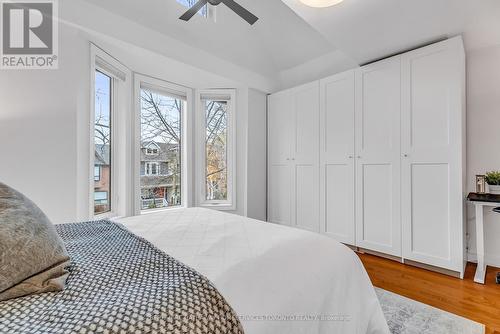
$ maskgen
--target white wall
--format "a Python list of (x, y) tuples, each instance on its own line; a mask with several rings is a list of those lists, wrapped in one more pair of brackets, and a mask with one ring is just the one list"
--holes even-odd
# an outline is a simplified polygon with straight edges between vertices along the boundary
[(311, 60), (305, 63), (280, 72), (279, 76), (280, 78), (280, 90), (293, 87), (336, 74), (348, 70), (359, 67), (353, 60), (340, 51), (335, 51)]
[(89, 56), (88, 45), (79, 35), (77, 30), (69, 28), (60, 30), (60, 70), (12, 70), (0, 72), (0, 182), (4, 182), (24, 193), (40, 206), (50, 218), (57, 222), (75, 220), (77, 189), (77, 138), (76, 134), (77, 114), (88, 111), (88, 81)]
[(267, 176), (267, 94), (261, 92), (250, 88), (249, 92), (248, 125), (247, 184), (247, 216), (256, 219), (266, 221), (267, 215), (267, 185), (266, 187)]
[[(484, 173), (491, 170), (500, 170), (500, 46), (495, 46), (474, 51), (467, 54), (468, 89), (467, 134), (467, 167), (468, 173), (467, 178), (469, 191), (475, 191), (475, 175)], [(486, 263), (500, 267), (500, 214), (495, 214), (485, 209)], [(474, 210), (469, 204), (468, 211), (469, 252), (471, 261), (475, 259), (476, 247), (475, 237)]]
[(236, 119), (236, 172), (235, 176), (236, 182), (236, 208), (234, 212), (228, 211), (226, 212), (235, 213), (241, 215), (246, 215), (247, 181), (247, 174), (248, 142), (247, 138), (248, 132), (248, 106), (249, 100), (248, 93), (248, 89), (242, 89), (238, 89), (236, 98), (237, 102)]

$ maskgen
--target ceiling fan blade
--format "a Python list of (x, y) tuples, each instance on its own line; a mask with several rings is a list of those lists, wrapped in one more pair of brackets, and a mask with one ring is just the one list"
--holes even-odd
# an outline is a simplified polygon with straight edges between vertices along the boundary
[(195, 4), (182, 15), (179, 19), (186, 21), (189, 21), (197, 12), (203, 8), (203, 6), (207, 4), (208, 0), (200, 0)]
[(235, 1), (231, 0), (221, 0), (222, 4), (223, 3), (232, 10), (238, 15), (245, 20), (251, 25), (253, 25), (258, 19), (258, 17), (257, 17), (237, 3)]

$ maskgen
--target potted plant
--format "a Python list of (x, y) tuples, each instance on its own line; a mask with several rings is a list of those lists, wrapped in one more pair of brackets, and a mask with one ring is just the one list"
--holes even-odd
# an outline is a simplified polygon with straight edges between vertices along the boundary
[(492, 194), (500, 194), (500, 171), (494, 171), (486, 173), (486, 182), (488, 183), (491, 195)]

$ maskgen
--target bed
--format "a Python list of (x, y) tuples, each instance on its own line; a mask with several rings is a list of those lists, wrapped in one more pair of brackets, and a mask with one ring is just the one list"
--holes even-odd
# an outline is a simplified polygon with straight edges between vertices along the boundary
[(329, 334), (333, 333), (350, 334), (388, 334), (389, 330), (371, 282), (359, 259), (351, 249), (327, 237), (314, 233), (202, 208), (167, 210), (116, 220), (135, 234), (144, 238), (160, 249), (208, 278), (236, 312), (246, 334)]

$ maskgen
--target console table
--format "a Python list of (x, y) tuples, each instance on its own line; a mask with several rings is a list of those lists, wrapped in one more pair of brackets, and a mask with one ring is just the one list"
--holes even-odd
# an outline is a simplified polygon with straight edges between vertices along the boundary
[(484, 284), (485, 280), (486, 270), (486, 265), (484, 261), (484, 253), (485, 255), (484, 246), (484, 207), (500, 207), (500, 195), (487, 194), (469, 193), (467, 200), (474, 204), (475, 208), (476, 236), (477, 258), (477, 262), (478, 262), (474, 280), (477, 283)]

